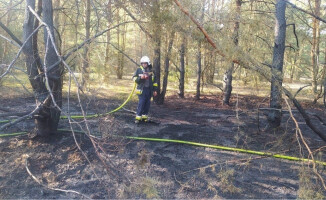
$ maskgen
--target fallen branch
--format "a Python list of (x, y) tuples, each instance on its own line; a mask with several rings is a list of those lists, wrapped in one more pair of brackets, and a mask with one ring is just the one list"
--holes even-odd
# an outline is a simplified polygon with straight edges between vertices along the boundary
[(28, 114), (32, 112), (12, 112), (8, 113), (0, 114), (0, 117), (4, 117), (15, 116), (23, 116)]
[[(197, 25), (198, 29), (202, 32), (209, 43), (215, 48), (217, 53), (228, 60), (250, 70), (256, 71), (257, 72), (269, 81), (271, 81), (272, 76), (276, 76), (272, 74), (270, 70), (267, 70), (261, 67), (262, 66), (258, 63), (248, 55), (247, 55), (242, 51), (238, 48), (234, 46), (232, 46), (232, 42), (227, 43), (229, 44), (228, 50), (234, 49), (235, 52), (231, 55), (225, 56), (227, 55), (222, 52), (220, 45), (217, 45), (210, 37), (207, 33), (206, 31), (200, 24), (193, 16), (189, 14), (189, 12), (182, 7), (178, 0), (173, 0), (176, 4), (184, 14), (185, 14)], [(282, 86), (281, 87), (281, 88), (284, 92), (294, 104), (299, 111), (305, 120), (306, 123), (309, 127), (312, 130), (322, 139), (326, 142), (326, 136), (316, 127), (311, 123), (311, 120), (301, 105), (292, 95), (287, 89)], [(274, 77), (278, 79), (280, 78), (276, 77)]]
[(136, 114), (136, 112), (125, 108), (123, 107), (122, 109), (126, 111), (131, 113)]
[(318, 129), (318, 128), (313, 125), (310, 118), (299, 102), (295, 99), (289, 91), (284, 88), (283, 89), (283, 90), (285, 94), (293, 103), (300, 113), (304, 119), (306, 123), (306, 125), (318, 135), (322, 140), (326, 142), (326, 137), (323, 132)]
[(25, 167), (28, 173), (33, 179), (35, 181), (44, 187), (45, 187), (51, 190), (63, 192), (68, 193), (73, 193), (81, 196), (88, 199), (92, 199), (91, 198), (79, 192), (72, 190), (65, 190), (63, 189), (50, 187), (41, 182), (39, 179), (32, 174), (28, 167), (28, 161), (29, 157), (28, 155), (25, 161)]
[(323, 120), (320, 116), (316, 114), (312, 114), (312, 116), (316, 117), (321, 123), (322, 125), (326, 126), (326, 121)]
[(1, 131), (8, 127), (18, 123), (26, 119), (31, 117), (37, 112), (41, 109), (41, 106), (37, 106), (33, 111), (28, 114), (7, 123), (0, 127), (0, 131)]
[[(326, 190), (326, 186), (324, 180), (320, 174), (318, 172), (316, 168), (316, 162), (314, 158), (313, 154), (310, 148), (304, 138), (302, 134), (302, 132), (297, 121), (293, 115), (291, 108), (286, 98), (285, 100), (286, 104), (287, 104), (290, 115), (296, 126), (296, 133), (299, 134), (301, 141), (302, 141), (306, 148), (309, 153), (309, 155), (312, 159), (313, 160), (312, 164), (313, 166), (313, 170), (316, 175), (320, 180), (325, 190)], [(298, 142), (300, 146), (300, 142), (298, 140)]]
[(302, 87), (300, 87), (294, 95), (294, 99), (299, 93), (300, 91), (301, 93), (301, 90), (309, 86), (311, 86), (311, 84), (307, 84), (309, 85), (306, 85)]
[(47, 105), (48, 101), (52, 100), (51, 99), (49, 95), (41, 104), (36, 107), (33, 111), (28, 114), (7, 123), (0, 127), (0, 131), (1, 131), (8, 127), (18, 123), (26, 119), (30, 118), (36, 113), (44, 106), (42, 105)]
[(7, 112), (12, 112), (10, 110), (6, 108), (0, 107), (0, 110)]
[(210, 85), (216, 87), (222, 91), (220, 92), (224, 92), (223, 87), (222, 89), (221, 85), (212, 83), (207, 83), (205, 84)]

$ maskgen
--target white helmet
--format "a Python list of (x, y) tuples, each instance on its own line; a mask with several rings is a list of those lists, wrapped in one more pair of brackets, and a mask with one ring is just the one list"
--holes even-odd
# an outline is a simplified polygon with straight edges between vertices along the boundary
[(140, 63), (148, 63), (148, 65), (150, 65), (150, 61), (149, 57), (145, 56), (143, 56), (140, 61)]

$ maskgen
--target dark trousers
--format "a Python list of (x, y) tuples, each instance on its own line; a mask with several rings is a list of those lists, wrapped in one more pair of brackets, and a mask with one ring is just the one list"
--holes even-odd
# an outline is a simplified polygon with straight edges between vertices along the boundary
[(141, 95), (137, 96), (139, 97), (139, 101), (137, 109), (137, 116), (148, 115), (150, 107), (151, 99), (151, 89), (148, 87), (144, 87)]

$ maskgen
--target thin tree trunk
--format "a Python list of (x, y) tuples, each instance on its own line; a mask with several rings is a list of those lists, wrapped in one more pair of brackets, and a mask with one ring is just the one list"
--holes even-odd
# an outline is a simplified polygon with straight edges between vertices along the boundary
[[(55, 14), (54, 12), (54, 21), (53, 19), (54, 28), (56, 29), (55, 33), (57, 34), (55, 35), (59, 35), (59, 29), (60, 17), (59, 13), (61, 12), (57, 11), (56, 12)], [(54, 3), (53, 7), (54, 5), (54, 9), (55, 8), (59, 9), (60, 7), (61, 0), (55, 0)], [(62, 49), (62, 41), (58, 40), (56, 40), (57, 44), (56, 44), (60, 52)]]
[[(4, 43), (3, 54), (1, 59), (0, 57), (0, 62), (3, 63), (7, 62), (6, 61), (6, 59), (8, 52), (8, 43), (6, 40)], [(9, 27), (9, 25), (11, 18), (11, 12), (8, 12), (5, 25), (7, 27)], [(12, 5), (12, 0), (10, 0), (8, 7), (9, 9)]]
[[(199, 39), (197, 49), (197, 76), (196, 93), (196, 97), (195, 95), (196, 100), (199, 100), (200, 98), (200, 91), (202, 70), (201, 61), (201, 39)], [(202, 25), (204, 21), (206, 0), (204, 0), (202, 6), (201, 11), (200, 22)]]
[[(50, 115), (48, 119), (44, 120), (46, 125), (50, 127), (50, 133), (53, 133), (57, 131), (57, 129), (61, 113), (59, 109), (55, 107), (55, 103), (61, 110), (62, 106), (62, 93), (63, 81), (62, 76), (63, 70), (61, 65), (57, 65), (54, 69), (49, 72), (49, 77), (51, 77), (49, 81), (49, 89), (52, 91), (54, 99), (53, 98), (48, 108)], [(52, 0), (44, 0), (42, 5), (43, 9), (43, 21), (49, 26), (53, 39), (55, 37), (53, 25), (53, 13)], [(54, 43), (50, 42), (48, 44), (46, 47), (48, 49), (47, 54), (45, 54), (45, 62), (44, 64), (46, 68), (53, 65), (59, 60), (54, 48), (55, 40)], [(48, 32), (44, 30), (44, 42), (49, 36)]]
[[(118, 45), (122, 52), (125, 52), (126, 30), (126, 24), (123, 25), (123, 29), (121, 32), (119, 28), (118, 29), (118, 35), (119, 45)], [(119, 79), (122, 79), (123, 75), (124, 64), (124, 56), (120, 51), (118, 54), (118, 67), (116, 71), (118, 80)], [(124, 11), (124, 22), (126, 19), (126, 14)], [(121, 39), (121, 47), (120, 44), (120, 37)]]
[(173, 44), (174, 42), (175, 30), (173, 29), (171, 34), (170, 39), (168, 46), (167, 52), (165, 58), (164, 68), (163, 83), (162, 87), (161, 98), (159, 103), (162, 104), (164, 103), (164, 101), (167, 89), (168, 81), (169, 72), (170, 60), (172, 49)]
[(215, 56), (214, 56), (212, 51), (210, 49), (209, 52), (207, 54), (205, 61), (206, 61), (205, 68), (206, 74), (205, 72), (206, 82), (212, 84), (213, 84), (214, 80), (215, 68)]
[(186, 42), (186, 37), (187, 36), (183, 35), (182, 42), (180, 49), (180, 71), (179, 88), (179, 96), (182, 98), (184, 98), (184, 93), (185, 77), (185, 58)]
[(160, 11), (160, 7), (159, 0), (155, 0), (153, 1), (154, 7), (152, 19), (152, 23), (154, 23), (154, 32), (153, 36), (154, 48), (154, 58), (153, 63), (154, 71), (155, 73), (158, 86), (157, 88), (158, 88), (157, 94), (154, 98), (155, 103), (159, 104), (159, 102), (161, 98), (161, 36), (162, 28), (158, 19), (159, 18), (158, 16)]
[[(271, 71), (266, 70), (266, 68), (258, 63), (252, 62), (254, 60), (249, 56), (247, 54), (245, 58), (244, 58), (241, 49), (236, 52), (239, 54), (233, 55), (236, 57), (231, 57), (226, 54), (223, 53), (219, 45), (216, 45), (216, 43), (212, 41), (212, 40), (205, 30), (192, 15), (190, 15), (188, 11), (184, 9), (178, 0), (174, 0), (174, 1), (181, 11), (189, 17), (197, 26), (206, 38), (207, 40), (212, 46), (215, 50), (216, 53), (230, 61), (232, 61), (237, 64), (246, 68), (247, 69), (257, 72), (266, 79), (270, 81), (272, 76)], [(312, 123), (311, 122), (309, 117), (305, 111), (301, 106), (300, 104), (288, 90), (282, 86), (281, 87), (281, 88), (293, 103), (299, 111), (305, 120), (306, 124), (321, 138), (325, 141), (326, 141), (326, 137), (324, 135), (322, 131), (321, 131)], [(284, 9), (284, 17), (285, 15), (285, 7)], [(235, 46), (232, 46), (231, 44), (231, 48)], [(252, 61), (248, 61), (248, 60), (252, 60)], [(288, 1), (285, 2), (289, 3)], [(283, 78), (278, 78), (281, 79)]]
[[(82, 80), (81, 84), (82, 88), (86, 89), (86, 85), (89, 79), (89, 68), (90, 60), (89, 49), (89, 45), (85, 45), (83, 54), (82, 71)], [(91, 8), (91, 4), (90, 0), (86, 0), (85, 13), (85, 40), (88, 40), (90, 37), (90, 22)]]
[[(318, 63), (319, 55), (319, 42), (320, 30), (319, 25), (320, 27), (320, 22), (318, 19), (314, 18), (313, 21), (313, 34), (311, 52), (312, 72), (312, 90), (314, 97), (314, 101), (312, 102), (316, 103), (319, 98), (318, 89), (317, 90), (318, 84), (318, 79), (319, 67)], [(314, 14), (319, 17), (320, 15), (320, 8), (321, 0), (315, 0), (315, 10)]]
[(286, 26), (286, 21), (285, 16), (286, 4), (285, 0), (277, 0), (276, 9), (275, 35), (274, 47), (273, 54), (273, 60), (271, 74), (272, 72), (271, 83), (271, 87), (270, 108), (273, 109), (269, 112), (268, 117), (269, 128), (275, 128), (280, 126), (282, 117), (282, 111), (281, 113), (282, 105), (282, 88), (281, 90), (283, 79), (283, 72), (284, 52), (285, 48)]
[(323, 81), (324, 90), (323, 93), (323, 103), (326, 109), (326, 47), (324, 47), (324, 62), (323, 69), (324, 67), (323, 71), (324, 69), (324, 76), (325, 74)]
[[(104, 75), (107, 79), (109, 77), (110, 67), (109, 61), (110, 57), (110, 49), (111, 35), (111, 31), (108, 31), (106, 35), (106, 46), (105, 57), (104, 70), (105, 70)], [(107, 14), (108, 20), (107, 18), (108, 23), (107, 27), (109, 28), (112, 24), (112, 5), (112, 0), (109, 0), (107, 8)]]
[(199, 40), (197, 48), (197, 76), (196, 93), (196, 97), (195, 95), (196, 100), (199, 100), (200, 98), (200, 94), (201, 78), (201, 43)]
[[(224, 75), (224, 90), (223, 103), (229, 105), (232, 91), (232, 82), (233, 78), (232, 76), (234, 69), (234, 64), (232, 61), (229, 68)], [(236, 45), (234, 46), (238, 46), (239, 36), (240, 21), (241, 13), (241, 6), (242, 0), (236, 0), (236, 13), (234, 26), (233, 35), (233, 43)]]

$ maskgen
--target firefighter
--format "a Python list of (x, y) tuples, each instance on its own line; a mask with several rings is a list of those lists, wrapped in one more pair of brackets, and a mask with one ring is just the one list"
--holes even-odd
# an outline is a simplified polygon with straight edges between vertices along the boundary
[(140, 61), (141, 65), (135, 72), (133, 76), (133, 80), (137, 83), (137, 88), (136, 92), (138, 96), (139, 100), (137, 111), (135, 119), (135, 123), (137, 124), (141, 121), (148, 122), (148, 115), (150, 107), (151, 99), (152, 96), (156, 96), (157, 94), (157, 85), (155, 76), (153, 72), (149, 57), (145, 56), (143, 56)]

